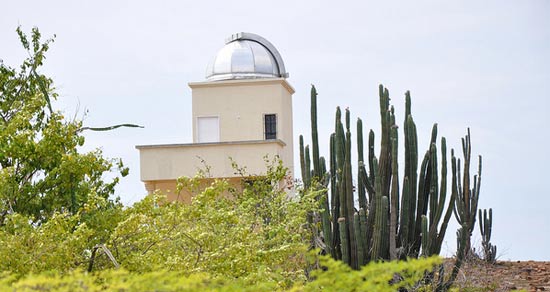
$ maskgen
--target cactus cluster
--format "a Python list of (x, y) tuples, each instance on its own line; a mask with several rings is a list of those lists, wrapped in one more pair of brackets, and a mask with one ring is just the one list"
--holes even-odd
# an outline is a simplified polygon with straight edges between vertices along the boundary
[(480, 231), (482, 238), (482, 243), (484, 260), (490, 263), (495, 263), (496, 259), (497, 247), (490, 242), (491, 238), (492, 226), (492, 209), (490, 208), (487, 217), (487, 209), (483, 210), (483, 213), (479, 209), (479, 225)]
[(471, 150), (470, 129), (468, 128), (467, 135), (462, 140), (462, 144), (464, 160), (464, 168), (463, 175), (461, 175), (460, 163), (460, 159), (458, 159), (458, 163), (455, 163), (454, 151), (451, 151), (452, 161), (453, 182), (452, 191), (456, 197), (454, 209), (454, 213), (457, 221), (463, 228), (466, 238), (465, 244), (466, 256), (468, 256), (472, 250), (471, 245), (471, 237), (475, 226), (481, 182), (482, 162), (482, 157), (479, 155), (478, 174), (473, 176), (473, 187), (471, 188), (470, 168)]
[(402, 181), (400, 179), (398, 157), (399, 143), (399, 129), (387, 89), (380, 85), (379, 90), (381, 126), (380, 153), (375, 155), (375, 136), (373, 130), (369, 130), (367, 156), (364, 152), (362, 119), (357, 119), (357, 173), (355, 178), (352, 169), (352, 138), (350, 112), (347, 108), (343, 118), (341, 108), (336, 109), (334, 132), (330, 135), (330, 155), (328, 159), (329, 167), (325, 166), (325, 158), (319, 155), (319, 141), (317, 127), (317, 92), (315, 86), (311, 87), (311, 111), (312, 157), (309, 156), (309, 145), (305, 146), (300, 135), (300, 160), (305, 189), (322, 190), (319, 200), (321, 211), (316, 222), (320, 223), (324, 242), (323, 251), (357, 269), (370, 261), (404, 259), (408, 257), (429, 256), (439, 254), (448, 224), (453, 211), (466, 231), (465, 235), (471, 234), (470, 224), (475, 221), (471, 214), (477, 210), (477, 201), (479, 194), (479, 177), (474, 178), (474, 189), (469, 191), (469, 163), (470, 147), (469, 132), (463, 143), (465, 157), (464, 182), (459, 183), (460, 169), (456, 167), (456, 158), (451, 150), (453, 175), (451, 196), (447, 201), (447, 154), (445, 138), (441, 138), (438, 149), (437, 124), (434, 124), (428, 148), (419, 166), (418, 146), (416, 126), (411, 113), (411, 99), (409, 91), (405, 95), (405, 113), (403, 128), (404, 163)]

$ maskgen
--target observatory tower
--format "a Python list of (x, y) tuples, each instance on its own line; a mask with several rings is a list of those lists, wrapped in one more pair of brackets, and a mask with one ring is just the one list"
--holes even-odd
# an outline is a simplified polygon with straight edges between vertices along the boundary
[[(264, 157), (280, 157), (293, 178), (293, 146), (292, 101), (293, 87), (285, 80), (288, 76), (281, 56), (275, 47), (268, 41), (260, 36), (249, 33), (236, 33), (227, 38), (225, 45), (214, 57), (208, 66), (205, 81), (188, 83), (192, 93), (192, 109), (193, 143), (185, 144), (146, 145), (136, 146), (140, 153), (140, 166), (141, 178), (149, 194), (158, 189), (166, 193), (169, 200), (175, 200), (176, 178), (183, 176), (192, 177), (207, 164), (211, 178), (206, 178), (205, 182), (217, 178), (223, 178), (238, 187), (241, 183), (241, 178), (232, 167), (232, 161), (245, 168), (249, 174), (260, 176), (266, 172)], [(182, 194), (177, 198), (189, 202), (191, 194)]]

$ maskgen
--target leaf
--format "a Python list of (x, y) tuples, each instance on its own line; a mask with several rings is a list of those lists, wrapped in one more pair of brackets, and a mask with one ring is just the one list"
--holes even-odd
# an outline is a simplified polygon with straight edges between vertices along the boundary
[(35, 71), (33, 72), (39, 84), (40, 89), (43, 94), (48, 106), (48, 108), (51, 114), (53, 112), (50, 99), (48, 94), (47, 89), (41, 77)]

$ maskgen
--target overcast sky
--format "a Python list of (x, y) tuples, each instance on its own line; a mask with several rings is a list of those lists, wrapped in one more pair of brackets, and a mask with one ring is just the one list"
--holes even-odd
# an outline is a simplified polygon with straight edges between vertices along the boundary
[[(243, 31), (259, 34), (274, 44), (281, 54), (290, 73), (289, 82), (297, 89), (293, 100), (295, 145), (301, 132), (309, 139), (309, 106), (309, 86), (315, 83), (319, 93), (319, 122), (322, 152), (326, 155), (336, 105), (350, 107), (354, 119), (361, 116), (366, 129), (373, 128), (379, 134), (378, 84), (382, 83), (389, 88), (400, 125), (403, 117), (404, 91), (411, 90), (413, 100), (413, 113), (419, 133), (419, 151), (427, 150), (430, 128), (437, 121), (439, 132), (461, 156), (460, 139), (471, 127), (473, 155), (483, 154), (483, 176), (479, 206), (494, 209), (493, 241), (498, 247), (501, 259), (526, 260), (550, 260), (550, 203), (549, 178), (550, 106), (550, 0), (498, 1), (491, 1), (265, 1), (2, 1), (0, 8), (0, 59), (12, 66), (18, 65), (25, 56), (15, 31), (18, 24), (28, 33), (33, 26), (39, 27), (44, 37), (57, 36), (42, 71), (54, 79), (60, 98), (55, 105), (69, 116), (82, 116), (86, 109), (85, 126), (103, 126), (126, 122), (144, 125), (145, 129), (122, 129), (110, 132), (87, 133), (86, 149), (101, 148), (107, 157), (121, 157), (131, 170), (131, 174), (122, 180), (116, 192), (126, 205), (142, 199), (147, 194), (139, 178), (139, 155), (134, 146), (140, 144), (192, 142), (191, 115), (191, 91), (186, 83), (204, 80), (206, 66), (230, 34)], [(447, 233), (446, 253), (452, 253), (455, 249), (455, 223)], [(476, 245), (480, 243), (476, 225)]]

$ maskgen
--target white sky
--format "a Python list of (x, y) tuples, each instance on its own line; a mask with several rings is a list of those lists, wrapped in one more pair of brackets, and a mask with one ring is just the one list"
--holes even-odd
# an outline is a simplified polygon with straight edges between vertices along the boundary
[[(449, 148), (454, 148), (461, 156), (460, 139), (470, 126), (472, 133), (473, 155), (482, 154), (484, 161), (480, 208), (494, 208), (493, 241), (497, 246), (502, 259), (527, 260), (550, 260), (550, 197), (548, 175), (550, 131), (546, 128), (550, 121), (550, 1), (469, 1), (460, 1), (223, 1), (2, 1), (0, 8), (0, 59), (12, 66), (18, 65), (25, 55), (14, 31), (19, 24), (28, 33), (33, 26), (39, 27), (44, 37), (56, 36), (43, 71), (54, 79), (61, 97), (55, 106), (71, 116), (90, 110), (84, 122), (89, 126), (104, 126), (125, 122), (144, 125), (145, 129), (125, 129), (104, 133), (87, 133), (87, 148), (101, 147), (107, 157), (121, 157), (131, 169), (131, 174), (123, 180), (117, 190), (124, 203), (130, 204), (144, 197), (146, 192), (139, 178), (139, 157), (134, 145), (145, 144), (191, 142), (191, 92), (186, 83), (203, 80), (206, 66), (230, 34), (243, 31), (256, 33), (266, 38), (278, 48), (290, 73), (289, 81), (296, 89), (294, 100), (295, 145), (299, 134), (304, 133), (309, 141), (309, 113), (309, 93), (310, 84), (316, 84), (319, 94), (320, 137), (325, 145), (321, 150), (326, 155), (336, 105), (350, 107), (353, 117), (362, 117), (365, 129), (379, 130), (378, 84), (382, 83), (389, 88), (400, 124), (402, 124), (404, 92), (411, 89), (413, 100), (413, 115), (417, 123), (420, 151), (426, 151), (432, 122), (439, 123), (439, 133), (447, 138)], [(447, 254), (455, 250), (455, 223), (447, 232)], [(474, 235), (479, 242), (477, 226)]]

